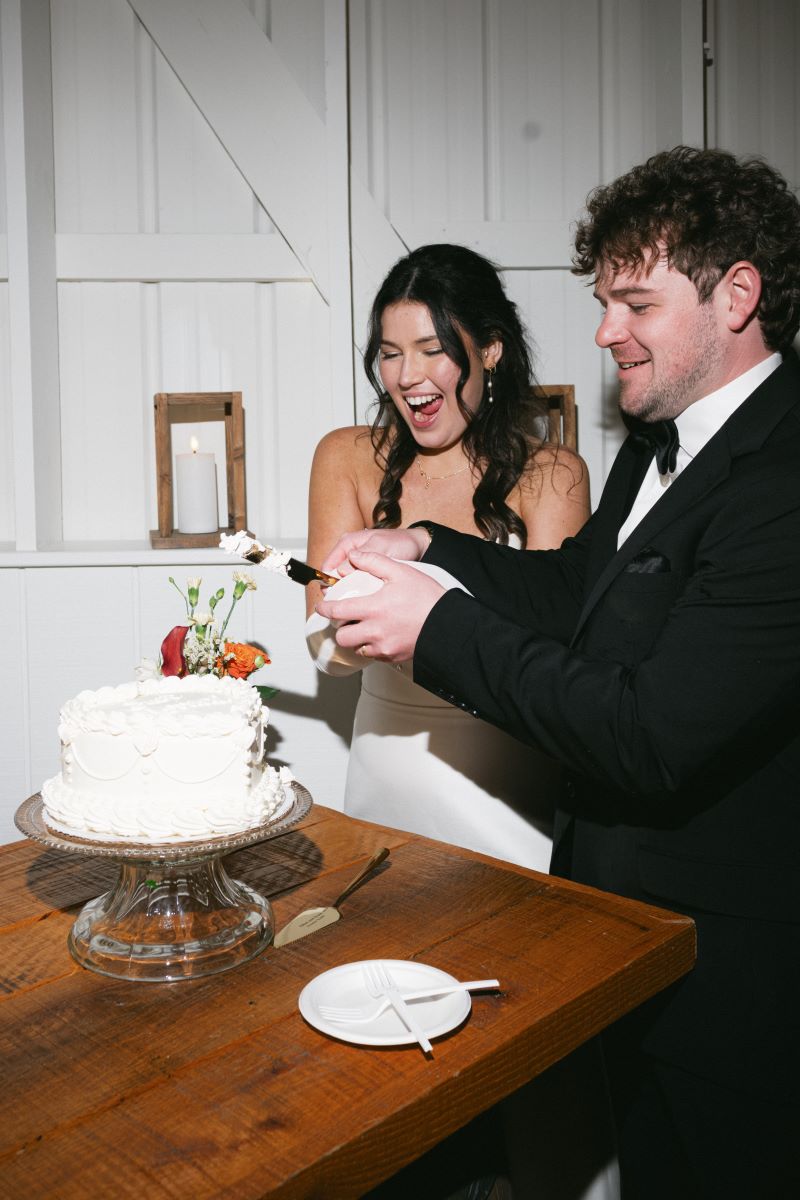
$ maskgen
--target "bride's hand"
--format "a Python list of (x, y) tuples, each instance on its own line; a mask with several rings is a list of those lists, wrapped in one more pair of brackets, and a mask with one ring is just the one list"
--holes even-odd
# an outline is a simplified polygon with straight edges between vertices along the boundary
[(350, 558), (351, 552), (364, 550), (376, 553), (390, 558), (411, 561), (419, 561), (430, 542), (430, 536), (425, 528), (399, 529), (364, 529), (346, 534), (338, 541), (321, 565), (321, 570), (328, 574), (336, 574), (345, 576), (357, 568)]
[(364, 657), (398, 663), (412, 658), (420, 630), (432, 608), (445, 593), (445, 589), (430, 577), (415, 568), (373, 552), (353, 550), (351, 556), (353, 567), (381, 579), (384, 585), (375, 593), (341, 600), (321, 600), (316, 607), (316, 611), (337, 625), (336, 641), (342, 647), (354, 649)]

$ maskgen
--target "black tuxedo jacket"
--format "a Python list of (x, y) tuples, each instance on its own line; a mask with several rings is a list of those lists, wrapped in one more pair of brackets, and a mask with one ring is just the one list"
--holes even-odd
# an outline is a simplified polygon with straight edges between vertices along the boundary
[(427, 558), (458, 576), (473, 594), (451, 590), (433, 607), (414, 651), (414, 678), (419, 684), (555, 756), (565, 767), (565, 793), (556, 819), (553, 870), (575, 880), (689, 914), (698, 924), (698, 963), (691, 975), (628, 1022), (646, 1051), (713, 1079), (777, 1096), (800, 1098), (800, 657), (800, 365), (793, 354), (747, 399), (674, 482), (619, 549), (616, 538), (653, 454), (629, 439), (620, 450), (598, 507), (582, 531), (557, 551), (520, 553), (436, 526)]

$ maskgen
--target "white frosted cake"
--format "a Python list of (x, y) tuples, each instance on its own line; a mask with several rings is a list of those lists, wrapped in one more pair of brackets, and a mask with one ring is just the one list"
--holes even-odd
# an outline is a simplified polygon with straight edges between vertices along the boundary
[(277, 771), (264, 762), (264, 742), (268, 713), (254, 687), (239, 679), (212, 675), (190, 675), (183, 678), (165, 676), (81, 693), (65, 704), (60, 714), (61, 772), (43, 784), (44, 821), (51, 828), (80, 838), (153, 844), (201, 840), (238, 833), (260, 825), (288, 803), (288, 786), (293, 776), (284, 768)]

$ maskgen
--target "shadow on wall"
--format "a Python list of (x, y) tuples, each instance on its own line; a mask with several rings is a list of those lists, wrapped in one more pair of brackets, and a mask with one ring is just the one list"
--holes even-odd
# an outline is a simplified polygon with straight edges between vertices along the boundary
[(351, 676), (335, 678), (317, 671), (317, 695), (313, 697), (281, 689), (270, 706), (271, 714), (267, 734), (267, 755), (272, 766), (288, 765), (275, 753), (284, 739), (276, 727), (280, 721), (281, 715), (285, 714), (323, 723), (337, 736), (349, 751), (355, 711), (360, 689), (361, 673), (357, 672)]

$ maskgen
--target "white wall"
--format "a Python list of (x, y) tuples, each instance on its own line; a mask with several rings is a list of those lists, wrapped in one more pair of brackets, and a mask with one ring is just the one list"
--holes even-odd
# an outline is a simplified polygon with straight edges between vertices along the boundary
[[(12, 812), (57, 766), (57, 707), (78, 689), (124, 680), (181, 616), (166, 576), (204, 575), (204, 586), (228, 583), (231, 569), (219, 553), (153, 552), (147, 534), (157, 524), (152, 399), (158, 391), (242, 390), (246, 410), (248, 523), (262, 538), (304, 553), (307, 475), (314, 445), (328, 428), (362, 418), (367, 402), (359, 353), (372, 294), (389, 266), (405, 249), (432, 240), (462, 241), (496, 259), (535, 339), (540, 380), (576, 384), (581, 449), (589, 465), (595, 501), (620, 441), (612, 387), (592, 338), (598, 313), (586, 287), (569, 272), (571, 226), (589, 190), (659, 148), (703, 137), (701, 0), (353, 0), (0, 0), (0, 572), (7, 649), (0, 672), (0, 842), (15, 838)], [(710, 141), (737, 150), (763, 152), (800, 183), (800, 126), (795, 82), (800, 20), (794, 0), (727, 0), (709, 4), (714, 65), (708, 73)], [(273, 705), (273, 756), (289, 763), (320, 803), (340, 804), (356, 685), (317, 676), (304, 650), (301, 588), (271, 576), (238, 610), (236, 633), (266, 642), (274, 660), (262, 677), (282, 690)], [(221, 432), (195, 429), (221, 454)]]

